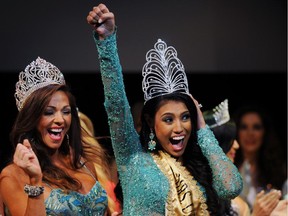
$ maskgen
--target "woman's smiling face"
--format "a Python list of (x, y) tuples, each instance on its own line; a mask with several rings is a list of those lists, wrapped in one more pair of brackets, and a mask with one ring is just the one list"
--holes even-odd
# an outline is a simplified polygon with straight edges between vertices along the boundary
[(41, 117), (37, 128), (42, 137), (43, 141), (48, 147), (48, 148), (57, 150), (61, 145), (66, 134), (70, 127), (71, 123), (71, 109), (68, 97), (63, 91), (56, 91), (53, 95), (49, 103)]
[(257, 152), (260, 148), (262, 144), (264, 135), (264, 129), (261, 118), (258, 114), (254, 112), (250, 112), (243, 115), (241, 119), (239, 129), (238, 131), (239, 143), (243, 151), (247, 153), (253, 153)]
[(154, 127), (156, 136), (160, 144), (165, 151), (174, 157), (178, 157), (182, 156), (186, 148), (189, 138), (191, 134), (192, 127), (191, 123), (190, 114), (187, 107), (183, 102), (171, 100), (168, 100), (163, 102), (158, 110), (155, 115), (154, 122)]

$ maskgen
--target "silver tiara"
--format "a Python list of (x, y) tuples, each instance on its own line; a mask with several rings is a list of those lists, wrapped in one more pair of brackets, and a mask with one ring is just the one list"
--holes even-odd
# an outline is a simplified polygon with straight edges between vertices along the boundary
[(222, 125), (228, 122), (230, 119), (228, 104), (228, 99), (226, 99), (214, 108), (212, 110), (203, 112), (203, 114), (206, 124), (208, 124), (210, 128), (214, 128), (214, 127)]
[(145, 103), (149, 100), (155, 97), (175, 92), (179, 92), (184, 93), (189, 95), (188, 83), (183, 64), (177, 57), (177, 52), (174, 47), (171, 46), (167, 47), (166, 43), (160, 39), (154, 44), (154, 49), (149, 50), (146, 55), (146, 61), (147, 61), (143, 67), (142, 72), (143, 79), (142, 83), (142, 87), (144, 94), (144, 99)]
[(33, 61), (27, 66), (26, 66), (25, 70), (20, 72), (19, 76), (19, 80), (16, 84), (16, 90), (14, 95), (16, 100), (16, 104), (19, 111), (21, 110), (27, 98), (36, 90), (49, 85), (52, 84), (65, 84), (65, 80), (63, 75), (57, 67), (50, 63), (45, 60), (39, 57), (34, 61)]

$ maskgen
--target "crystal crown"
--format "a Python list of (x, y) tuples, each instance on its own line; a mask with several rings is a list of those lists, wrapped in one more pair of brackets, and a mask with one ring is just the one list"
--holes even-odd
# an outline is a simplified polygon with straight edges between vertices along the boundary
[(224, 101), (211, 110), (210, 110), (203, 112), (203, 114), (206, 124), (208, 124), (210, 128), (214, 128), (214, 127), (222, 125), (228, 122), (230, 119), (229, 111), (228, 106), (228, 99), (225, 99)]
[(142, 72), (143, 79), (142, 82), (142, 89), (144, 93), (144, 101), (146, 102), (151, 99), (155, 97), (175, 92), (179, 92), (184, 93), (189, 95), (188, 83), (183, 64), (177, 57), (177, 52), (174, 47), (171, 46), (167, 47), (166, 43), (160, 39), (154, 44), (154, 49), (149, 50), (146, 54), (146, 61), (147, 61), (143, 67)]
[(34, 61), (33, 61), (27, 66), (26, 66), (25, 70), (20, 72), (19, 76), (19, 80), (16, 84), (16, 90), (14, 95), (16, 100), (16, 104), (19, 111), (21, 110), (27, 98), (36, 90), (49, 85), (52, 84), (65, 84), (65, 80), (63, 75), (57, 67), (43, 59), (39, 57)]

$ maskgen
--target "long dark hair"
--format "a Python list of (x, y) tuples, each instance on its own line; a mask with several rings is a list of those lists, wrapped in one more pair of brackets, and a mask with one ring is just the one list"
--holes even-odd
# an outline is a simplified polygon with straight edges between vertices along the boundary
[[(224, 124), (211, 128), (219, 144), (225, 154), (227, 154), (231, 148), (235, 139), (236, 139), (236, 125), (234, 121), (230, 120)], [(227, 215), (236, 216), (239, 214), (235, 211), (234, 211), (231, 205), (231, 200), (226, 200), (220, 199), (220, 209), (221, 215)]]
[[(264, 133), (263, 142), (259, 150), (257, 160), (257, 164), (258, 170), (256, 178), (258, 183), (260, 187), (266, 187), (267, 184), (272, 184), (273, 188), (281, 189), (284, 182), (287, 177), (286, 165), (285, 165), (281, 151), (279, 140), (275, 133), (271, 119), (268, 118), (268, 116), (264, 110), (257, 106), (250, 105), (248, 106), (244, 106), (238, 109), (235, 113), (234, 119), (235, 119), (237, 130), (239, 130), (241, 123), (242, 118), (245, 114), (249, 113), (253, 113), (257, 114), (260, 118), (262, 122), (264, 129)], [(241, 150), (241, 142), (240, 145), (240, 150), (236, 153), (235, 164), (239, 169), (243, 163), (244, 159), (243, 154)], [(237, 138), (238, 140), (238, 133)]]
[(211, 128), (219, 144), (225, 154), (228, 153), (231, 148), (234, 141), (235, 139), (236, 141), (236, 135), (237, 131), (236, 129), (236, 125), (234, 121), (231, 120), (222, 125)]
[(70, 176), (62, 170), (53, 165), (49, 154), (49, 150), (43, 141), (40, 134), (37, 129), (37, 126), (44, 112), (54, 93), (58, 91), (63, 91), (68, 97), (71, 108), (72, 119), (70, 128), (67, 133), (69, 137), (69, 142), (67, 136), (65, 137), (61, 146), (58, 151), (65, 156), (72, 154), (71, 166), (76, 169), (81, 167), (80, 159), (83, 154), (83, 148), (81, 140), (81, 130), (75, 98), (71, 93), (68, 86), (64, 85), (49, 85), (33, 92), (27, 99), (23, 107), (19, 112), (13, 126), (10, 136), (11, 142), (15, 149), (18, 142), (22, 142), (24, 137), (30, 139), (31, 146), (36, 155), (39, 160), (43, 175), (43, 180), (48, 183), (58, 186), (60, 188), (67, 190), (76, 190), (81, 188), (81, 183)]
[[(189, 111), (191, 120), (192, 128), (191, 135), (189, 139), (188, 144), (183, 154), (183, 164), (193, 176), (197, 181), (198, 183), (204, 187), (207, 197), (207, 204), (211, 215), (219, 215), (219, 208), (218, 197), (215, 191), (212, 186), (212, 172), (207, 160), (204, 156), (200, 148), (197, 144), (197, 112), (196, 107), (191, 97), (185, 94), (174, 92), (176, 93), (169, 94), (162, 96), (156, 97), (146, 102), (143, 108), (141, 118), (142, 123), (142, 127), (140, 133), (140, 139), (144, 150), (147, 152), (148, 148), (147, 144), (149, 140), (150, 127), (146, 119), (146, 114), (152, 119), (154, 119), (156, 113), (160, 107), (162, 102), (171, 100), (183, 102), (187, 107)], [(156, 143), (156, 149), (161, 149), (160, 143)]]

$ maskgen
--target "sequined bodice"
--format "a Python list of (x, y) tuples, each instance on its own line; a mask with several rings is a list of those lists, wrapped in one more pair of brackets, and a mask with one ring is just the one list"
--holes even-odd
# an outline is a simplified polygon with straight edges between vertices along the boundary
[(68, 192), (70, 193), (66, 193), (61, 189), (52, 189), (52, 190), (49, 196), (45, 201), (46, 210), (46, 214), (50, 216), (75, 216), (99, 216), (105, 215), (107, 208), (108, 203), (106, 191), (104, 190), (98, 181), (97, 181), (91, 189), (88, 194), (82, 194), (78, 192), (74, 191)]

